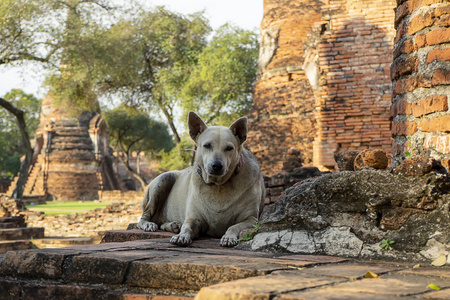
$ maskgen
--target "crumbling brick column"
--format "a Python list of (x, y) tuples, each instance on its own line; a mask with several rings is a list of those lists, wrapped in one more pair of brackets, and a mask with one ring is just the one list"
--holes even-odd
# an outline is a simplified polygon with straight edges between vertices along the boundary
[(250, 130), (246, 146), (258, 157), (264, 175), (272, 175), (282, 169), (287, 150), (293, 147), (301, 152), (301, 156), (305, 165), (312, 165), (312, 144), (316, 135), (314, 111), (314, 97), (313, 90), (303, 67), (305, 56), (303, 50), (305, 42), (313, 24), (321, 20), (320, 8), (323, 2), (316, 0), (289, 1), (285, 0), (264, 0), (264, 15), (261, 25), (261, 41), (259, 59), (259, 79), (255, 85), (254, 102), (254, 110), (249, 114), (250, 124)]
[(442, 0), (397, 0), (395, 23), (397, 34), (394, 41), (394, 58), (391, 68), (391, 77), (393, 81), (393, 88), (391, 109), (393, 144), (393, 155), (398, 161), (404, 157), (406, 152), (416, 155), (431, 156), (438, 158), (450, 158), (450, 114), (449, 110), (450, 82), (450, 3)]
[(327, 1), (309, 0), (264, 0), (264, 15), (261, 25), (261, 42), (259, 62), (259, 79), (255, 85), (254, 109), (250, 116), (250, 131), (247, 145), (259, 160), (264, 174), (270, 175), (282, 169), (287, 150), (293, 148), (300, 151), (304, 166), (315, 166), (322, 170), (335, 170), (334, 152), (345, 150), (361, 150), (369, 148), (380, 148), (389, 153), (392, 145), (389, 115), (392, 85), (389, 75), (394, 35), (394, 0), (331, 0)]

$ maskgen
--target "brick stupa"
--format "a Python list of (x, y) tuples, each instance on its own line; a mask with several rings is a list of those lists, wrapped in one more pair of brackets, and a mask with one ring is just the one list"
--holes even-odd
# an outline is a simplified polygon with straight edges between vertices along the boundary
[[(123, 190), (123, 186), (116, 173), (112, 157), (110, 153), (108, 134), (105, 122), (98, 113), (83, 112), (77, 117), (72, 116), (61, 108), (56, 107), (50, 94), (43, 99), (39, 126), (37, 130), (32, 164), (29, 173), (29, 177), (24, 190), (24, 197), (40, 197), (50, 199), (73, 200), (87, 200), (98, 199), (102, 190)], [(14, 187), (12, 183), (10, 190)]]

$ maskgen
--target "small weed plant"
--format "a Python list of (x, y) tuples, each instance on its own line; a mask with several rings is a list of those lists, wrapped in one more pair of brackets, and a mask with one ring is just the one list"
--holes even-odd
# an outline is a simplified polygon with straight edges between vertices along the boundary
[(380, 247), (384, 250), (390, 250), (392, 244), (396, 242), (393, 241), (388, 239), (383, 239), (380, 244)]
[(253, 239), (253, 237), (257, 234), (259, 229), (261, 225), (261, 222), (259, 222), (255, 225), (253, 225), (253, 227), (252, 231), (244, 233), (242, 238), (238, 239), (238, 242), (244, 241), (248, 241)]

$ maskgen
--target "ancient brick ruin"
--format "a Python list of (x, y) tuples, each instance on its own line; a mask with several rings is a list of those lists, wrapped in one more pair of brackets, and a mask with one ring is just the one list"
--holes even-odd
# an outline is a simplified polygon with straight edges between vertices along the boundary
[[(49, 94), (42, 102), (40, 124), (37, 131), (32, 164), (29, 173), (29, 177), (24, 190), (24, 196), (34, 198), (48, 198), (68, 200), (87, 200), (98, 199), (98, 192), (104, 190), (125, 189), (117, 176), (109, 150), (109, 144), (106, 124), (99, 114), (84, 112), (78, 117), (73, 117), (62, 109), (55, 106), (52, 98)], [(13, 183), (9, 189), (15, 188)]]
[(392, 144), (389, 115), (392, 82), (389, 77), (394, 35), (394, 12), (395, 2), (391, 0), (313, 1), (284, 1), (264, 0), (264, 15), (261, 25), (260, 77), (255, 87), (254, 110), (250, 115), (251, 127), (248, 146), (258, 157), (264, 173), (270, 175), (281, 169), (287, 150), (293, 147), (301, 152), (304, 164), (316, 166), (323, 170), (335, 170), (333, 153), (340, 150), (358, 150), (377, 147), (389, 152)]
[(448, 97), (450, 93), (450, 4), (446, 1), (438, 0), (406, 1), (398, 0), (395, 18), (395, 25), (397, 32), (395, 39), (394, 59), (391, 71), (393, 87), (391, 114), (392, 122), (392, 133), (394, 137), (393, 153), (396, 158), (401, 159), (407, 151), (413, 156), (417, 155), (430, 156), (437, 158), (450, 158), (450, 113), (448, 109)]

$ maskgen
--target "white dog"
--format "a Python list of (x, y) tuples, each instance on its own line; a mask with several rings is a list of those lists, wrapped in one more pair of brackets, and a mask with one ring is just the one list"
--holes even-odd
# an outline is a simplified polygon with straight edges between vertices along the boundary
[(255, 224), (263, 208), (265, 195), (264, 182), (260, 169), (255, 157), (242, 146), (247, 136), (247, 118), (243, 117), (235, 121), (230, 127), (216, 126), (207, 127), (200, 117), (190, 111), (188, 124), (190, 136), (197, 144), (196, 160), (194, 165), (181, 171), (171, 171), (160, 175), (151, 182), (146, 191), (141, 207), (143, 212), (137, 227), (147, 231), (156, 231), (159, 225), (162, 230), (179, 233), (171, 238), (171, 243), (182, 246), (187, 246), (191, 244), (193, 239), (202, 234), (214, 237), (221, 237), (220, 245), (229, 247), (237, 245), (240, 231)]

